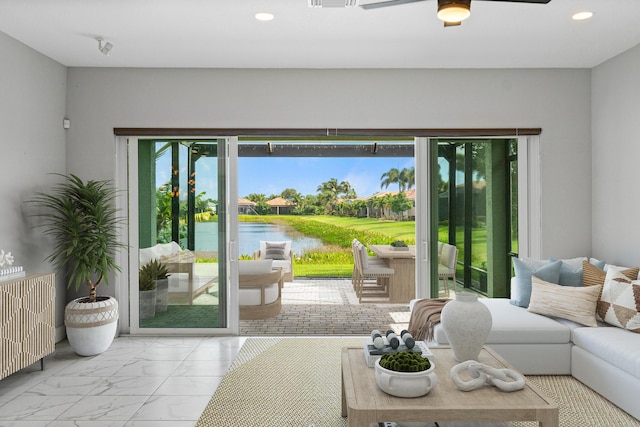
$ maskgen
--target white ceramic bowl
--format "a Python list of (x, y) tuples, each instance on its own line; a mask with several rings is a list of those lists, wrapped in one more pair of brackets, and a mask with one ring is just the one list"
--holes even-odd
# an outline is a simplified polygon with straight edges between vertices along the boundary
[(426, 395), (437, 383), (437, 377), (434, 371), (436, 366), (432, 363), (428, 370), (417, 372), (400, 372), (389, 370), (380, 366), (380, 358), (375, 363), (375, 375), (377, 385), (386, 393), (398, 397), (412, 398)]

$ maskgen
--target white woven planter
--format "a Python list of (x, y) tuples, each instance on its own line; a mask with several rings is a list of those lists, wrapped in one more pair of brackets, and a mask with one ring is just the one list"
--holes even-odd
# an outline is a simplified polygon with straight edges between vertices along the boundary
[(98, 296), (96, 303), (84, 302), (89, 299), (85, 297), (74, 299), (65, 308), (65, 322), (67, 337), (71, 346), (78, 355), (85, 356), (97, 355), (108, 349), (114, 338), (117, 330), (118, 312), (118, 303), (115, 298), (107, 296)]

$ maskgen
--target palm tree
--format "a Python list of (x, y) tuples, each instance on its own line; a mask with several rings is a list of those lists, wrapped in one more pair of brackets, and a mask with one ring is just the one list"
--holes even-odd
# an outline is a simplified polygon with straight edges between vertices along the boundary
[(399, 183), (401, 187), (401, 191), (410, 190), (415, 184), (415, 167), (409, 168), (411, 169), (404, 168), (400, 171), (399, 176)]
[(337, 200), (338, 196), (341, 191), (340, 186), (336, 178), (330, 178), (329, 181), (324, 182), (317, 187), (317, 191), (322, 194), (326, 194), (328, 196), (325, 198), (331, 202)]
[(400, 189), (400, 185), (399, 181), (400, 173), (398, 169), (396, 168), (392, 168), (387, 172), (383, 173), (381, 177), (381, 188), (388, 188), (390, 184), (398, 183), (399, 185), (399, 191)]

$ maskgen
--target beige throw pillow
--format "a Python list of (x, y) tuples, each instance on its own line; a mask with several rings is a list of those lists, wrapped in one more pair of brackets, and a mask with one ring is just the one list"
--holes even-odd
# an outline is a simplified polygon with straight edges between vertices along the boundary
[(607, 273), (601, 299), (597, 305), (598, 316), (607, 323), (619, 327), (624, 328), (640, 334), (640, 280), (632, 280), (620, 271), (611, 268)]
[(598, 285), (586, 287), (574, 287), (557, 285), (542, 280), (532, 275), (532, 291), (531, 298), (528, 310), (534, 313), (562, 318), (576, 322), (586, 326), (597, 326), (595, 314), (598, 300), (602, 285)]

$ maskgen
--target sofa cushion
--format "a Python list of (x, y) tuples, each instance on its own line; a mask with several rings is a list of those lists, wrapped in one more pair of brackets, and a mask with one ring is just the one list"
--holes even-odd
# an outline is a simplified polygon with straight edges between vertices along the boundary
[(606, 270), (599, 268), (591, 263), (587, 262), (583, 262), (583, 286), (605, 285), (604, 284), (608, 269), (615, 269), (620, 271), (631, 280), (635, 280), (638, 276), (640, 268), (637, 267), (633, 268), (616, 267), (606, 266)]
[(602, 326), (595, 328), (591, 328), (585, 327), (575, 328), (572, 333), (572, 339), (575, 345), (578, 346), (635, 377), (640, 379), (640, 340), (638, 336), (627, 330), (603, 324), (599, 324)]
[[(558, 285), (579, 287), (583, 286), (583, 262), (586, 261), (602, 269), (605, 265), (605, 261), (600, 261), (593, 258), (589, 259), (585, 257), (575, 257), (577, 258), (565, 259), (560, 259), (562, 262), (558, 284)], [(556, 261), (552, 256), (550, 259), (551, 262)]]
[(528, 307), (531, 295), (531, 276), (535, 274), (539, 278), (548, 282), (558, 284), (560, 271), (563, 262), (559, 260), (551, 262), (537, 260), (513, 258), (516, 281), (512, 281), (511, 296), (511, 304), (522, 307)]
[(623, 273), (615, 269), (609, 269), (606, 276), (601, 298), (598, 304), (598, 315), (600, 319), (611, 325), (627, 329), (636, 333), (640, 333), (640, 289), (640, 280), (631, 280)]
[(595, 312), (601, 286), (582, 287), (564, 286), (554, 284), (541, 280), (534, 275), (532, 278), (532, 291), (530, 303), (528, 309), (531, 312), (549, 316), (553, 316), (573, 321), (586, 326), (597, 326)]
[[(564, 259), (559, 259), (562, 262), (560, 271), (558, 284), (565, 286), (573, 286), (575, 287), (582, 286), (582, 273), (583, 267), (582, 262), (588, 258), (584, 257), (576, 257), (578, 258)], [(551, 257), (550, 262), (558, 260), (552, 257)]]
[[(565, 344), (570, 342), (571, 327), (547, 317), (530, 312), (527, 309), (510, 304), (510, 300), (506, 298), (481, 298), (477, 300), (488, 306), (492, 316), (492, 328), (486, 341), (486, 345), (495, 344)], [(448, 344), (448, 340), (441, 324), (437, 324), (434, 330), (434, 336), (437, 344)]]

